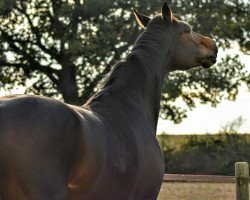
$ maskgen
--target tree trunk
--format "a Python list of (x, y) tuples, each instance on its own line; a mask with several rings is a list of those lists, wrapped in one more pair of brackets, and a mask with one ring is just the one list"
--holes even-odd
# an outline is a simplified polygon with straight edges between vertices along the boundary
[(61, 63), (62, 67), (62, 68), (59, 74), (58, 89), (59, 91), (62, 95), (65, 102), (66, 103), (72, 104), (74, 105), (78, 105), (82, 104), (81, 99), (79, 96), (78, 91), (78, 87), (76, 81), (76, 68), (74, 64), (64, 62), (66, 63)]

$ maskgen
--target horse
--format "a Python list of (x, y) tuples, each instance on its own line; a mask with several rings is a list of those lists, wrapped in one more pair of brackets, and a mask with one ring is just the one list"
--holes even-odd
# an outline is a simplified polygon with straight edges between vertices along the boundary
[(134, 14), (137, 22), (144, 29), (125, 60), (117, 63), (103, 82), (98, 92), (91, 97), (83, 106), (70, 105), (47, 97), (28, 95), (15, 95), (0, 98), (0, 200), (122, 200), (156, 200), (161, 186), (164, 173), (164, 165), (162, 153), (156, 138), (156, 130), (160, 107), (161, 91), (165, 75), (171, 71), (180, 70), (187, 70), (200, 66), (207, 68), (211, 67), (216, 61), (217, 47), (214, 40), (192, 31), (191, 26), (183, 21), (176, 19), (166, 1), (161, 8), (161, 13), (151, 18), (134, 10)]

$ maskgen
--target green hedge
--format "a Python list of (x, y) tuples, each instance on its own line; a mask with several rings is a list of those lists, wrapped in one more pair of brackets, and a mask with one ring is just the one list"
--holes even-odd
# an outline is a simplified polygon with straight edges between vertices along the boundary
[[(181, 144), (178, 144), (178, 137), (174, 141), (172, 136), (159, 136), (158, 138), (163, 152), (165, 164), (165, 169), (166, 173), (200, 174), (223, 175), (234, 175), (234, 166), (235, 162), (241, 161), (245, 161), (250, 163), (250, 139), (249, 135), (235, 134), (220, 134), (213, 136), (209, 135), (201, 136), (191, 135), (193, 136), (185, 136), (187, 137), (185, 141), (181, 140)], [(172, 139), (172, 141), (168, 140)]]

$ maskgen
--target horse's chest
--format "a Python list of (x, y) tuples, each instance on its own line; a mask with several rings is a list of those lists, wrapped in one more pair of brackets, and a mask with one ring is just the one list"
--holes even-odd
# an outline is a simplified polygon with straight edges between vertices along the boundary
[[(110, 187), (117, 191), (123, 192), (125, 194), (134, 196), (138, 196), (143, 195), (149, 191), (153, 191), (158, 189), (161, 183), (163, 174), (163, 161), (161, 152), (158, 143), (155, 138), (145, 134), (143, 138), (141, 135), (136, 135), (127, 133), (123, 136), (116, 137), (111, 140), (113, 141), (108, 143), (108, 156), (106, 162), (105, 172)], [(118, 197), (115, 199), (119, 199)]]
[[(145, 132), (138, 132), (142, 129), (135, 130), (137, 129), (127, 127), (126, 129), (117, 129), (114, 131), (103, 132), (105, 137), (103, 141), (105, 144), (103, 150), (97, 154), (93, 155), (93, 157), (100, 157), (100, 153), (103, 160), (93, 183), (89, 189), (84, 190), (86, 178), (82, 179), (84, 188), (79, 191), (80, 200), (94, 200), (98, 199), (107, 200), (113, 199), (120, 200), (135, 200), (145, 199), (144, 195), (148, 196), (147, 193), (149, 191), (155, 193), (157, 193), (162, 181), (163, 171), (163, 160), (159, 146), (154, 136), (151, 136)], [(98, 143), (97, 141), (94, 146), (97, 147)], [(90, 165), (98, 165), (94, 163)], [(73, 200), (79, 198), (71, 198)]]

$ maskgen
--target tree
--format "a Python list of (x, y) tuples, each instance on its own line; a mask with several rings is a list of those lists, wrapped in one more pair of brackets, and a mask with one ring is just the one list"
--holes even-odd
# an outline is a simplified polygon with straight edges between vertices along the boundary
[[(114, 63), (124, 57), (131, 47), (139, 32), (130, 8), (136, 8), (146, 14), (150, 14), (160, 8), (162, 1), (148, 0), (141, 2), (137, 0), (133, 1), (127, 0), (30, 0), (16, 1), (12, 0), (10, 5), (6, 7), (7, 4), (0, 4), (0, 10), (6, 10), (0, 18), (0, 81), (5, 89), (11, 89), (16, 85), (27, 86), (26, 93), (44, 95), (63, 99), (66, 103), (81, 104), (89, 98), (96, 89), (97, 84), (109, 71)], [(162, 116), (179, 123), (186, 114), (184, 110), (173, 104), (177, 98), (182, 98), (189, 108), (195, 107), (194, 97), (205, 103), (210, 102), (215, 105), (225, 98), (234, 100), (237, 95), (240, 84), (249, 80), (249, 75), (237, 57), (227, 57), (210, 70), (193, 70), (189, 72), (180, 72), (172, 73), (167, 77), (163, 92), (162, 111)], [(213, 33), (222, 48), (228, 48), (232, 40), (237, 41), (244, 52), (249, 54), (249, 20), (247, 16), (249, 12), (249, 4), (242, 0), (218, 0), (214, 2), (208, 0), (188, 2), (183, 0), (179, 0), (171, 6), (175, 12), (181, 15), (183, 19), (190, 21), (194, 29), (205, 34)]]
[[(113, 16), (115, 11), (114, 6), (110, 6), (111, 2), (96, 1), (95, 8), (90, 1), (86, 1), (82, 5), (80, 0), (73, 2), (53, 0), (25, 1), (17, 1), (10, 14), (6, 17), (1, 19), (1, 33), (0, 37), (1, 49), (2, 82), (8, 87), (12, 87), (14, 82), (20, 85), (26, 85), (27, 78), (33, 82), (26, 92), (51, 96), (55, 96), (59, 93), (67, 103), (78, 104), (82, 103), (84, 99), (87, 99), (96, 86), (97, 82), (107, 73), (114, 62), (114, 58), (119, 56), (114, 52), (114, 45), (119, 44), (118, 39), (114, 36), (119, 36), (119, 32), (113, 31), (113, 27), (117, 21)], [(123, 29), (128, 33), (126, 29), (119, 27), (120, 35)]]
[(15, 0), (1, 0), (0, 3), (0, 12), (2, 15), (6, 15), (11, 12), (12, 9), (16, 2)]

